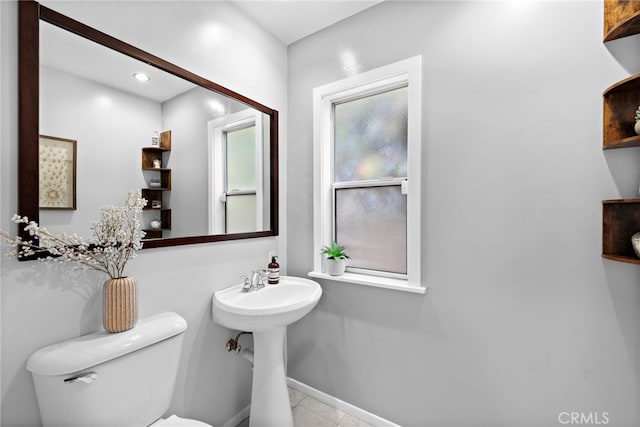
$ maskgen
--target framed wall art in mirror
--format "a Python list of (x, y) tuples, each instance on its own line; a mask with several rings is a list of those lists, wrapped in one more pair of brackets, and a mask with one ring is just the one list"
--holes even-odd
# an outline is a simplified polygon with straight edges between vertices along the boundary
[[(153, 145), (159, 131), (172, 129), (172, 149), (164, 154), (162, 160), (171, 167), (171, 191), (163, 192), (164, 204), (171, 206), (172, 226), (158, 238), (146, 239), (144, 247), (149, 248), (273, 236), (278, 235), (278, 112), (255, 101), (33, 1), (19, 1), (19, 213), (56, 232), (72, 231), (82, 235), (89, 232), (93, 215), (101, 205), (118, 204), (130, 188), (153, 189), (157, 173), (140, 168), (140, 150)], [(73, 215), (61, 209), (45, 209), (40, 197), (44, 175), (39, 154), (39, 135), (70, 135), (83, 143), (77, 154), (77, 205)], [(133, 73), (144, 72), (149, 78), (144, 84), (134, 82)], [(115, 81), (114, 76), (127, 74), (128, 80)], [(151, 215), (145, 220), (143, 214), (143, 227), (150, 227)], [(250, 121), (239, 122), (236, 117), (251, 117)]]
[(40, 135), (39, 140), (39, 209), (53, 209), (76, 210), (76, 151), (77, 141), (69, 139), (45, 135)]

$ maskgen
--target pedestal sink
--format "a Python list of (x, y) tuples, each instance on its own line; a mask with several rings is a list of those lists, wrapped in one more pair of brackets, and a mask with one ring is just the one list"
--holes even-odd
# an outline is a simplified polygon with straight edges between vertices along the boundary
[(261, 289), (247, 293), (241, 293), (242, 284), (237, 285), (214, 292), (212, 300), (212, 315), (214, 322), (231, 329), (253, 332), (254, 350), (254, 365), (252, 389), (250, 419), (250, 427), (264, 426), (293, 427), (293, 421), (289, 402), (284, 365), (284, 339), (287, 325), (299, 320), (313, 309), (322, 295), (322, 289), (318, 283), (308, 279), (285, 276), (281, 276), (279, 285), (267, 285)]

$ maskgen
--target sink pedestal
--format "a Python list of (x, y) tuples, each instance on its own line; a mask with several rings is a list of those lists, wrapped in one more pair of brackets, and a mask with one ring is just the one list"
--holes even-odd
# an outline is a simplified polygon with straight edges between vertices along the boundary
[(281, 276), (279, 285), (270, 285), (253, 292), (241, 292), (244, 285), (240, 284), (216, 291), (212, 298), (212, 317), (215, 322), (230, 329), (252, 332), (254, 344), (254, 363), (250, 418), (250, 427), (293, 427), (293, 419), (290, 406), (284, 366), (284, 342), (287, 325), (294, 323), (306, 315), (316, 306), (322, 295), (322, 289), (317, 282), (303, 278)]
[(287, 427), (294, 427), (290, 405), (284, 366), (284, 339), (286, 331), (286, 326), (266, 330), (253, 332), (254, 352), (254, 364), (250, 416), (250, 427), (264, 427), (268, 426)]

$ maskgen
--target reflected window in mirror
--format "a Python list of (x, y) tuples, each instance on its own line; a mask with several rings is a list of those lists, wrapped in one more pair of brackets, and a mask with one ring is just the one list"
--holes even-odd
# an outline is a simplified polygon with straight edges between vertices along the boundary
[(268, 156), (269, 145), (263, 136), (268, 133), (263, 116), (250, 109), (209, 121), (209, 169), (212, 192), (209, 207), (209, 232), (213, 234), (250, 232), (263, 229), (264, 225), (269, 223), (268, 210), (264, 209), (266, 193), (264, 183), (268, 181), (269, 169), (264, 160), (266, 152)]

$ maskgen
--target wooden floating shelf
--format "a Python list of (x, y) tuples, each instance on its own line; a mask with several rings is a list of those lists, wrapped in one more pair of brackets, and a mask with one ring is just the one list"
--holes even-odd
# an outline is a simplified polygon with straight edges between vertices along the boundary
[(147, 147), (143, 147), (142, 150), (146, 152), (163, 152), (170, 151), (170, 149), (168, 148), (156, 146), (149, 146)]
[(631, 242), (631, 237), (636, 233), (640, 231), (640, 199), (636, 198), (632, 199), (602, 200), (603, 216), (602, 239), (602, 257), (617, 261), (640, 264), (640, 259), (636, 255)]
[[(613, 84), (603, 92), (603, 150), (640, 146), (640, 138), (635, 131), (635, 112), (640, 106), (640, 73)], [(602, 200), (602, 257), (614, 261), (640, 265), (640, 258), (636, 255), (631, 240), (632, 236), (640, 230), (640, 198), (628, 199)], [(606, 42), (640, 33), (640, 0), (604, 0), (604, 42)]]
[[(152, 211), (160, 214), (161, 229), (149, 229), (143, 230), (147, 233), (144, 239), (155, 239), (162, 238), (163, 234), (162, 230), (170, 230), (172, 226), (172, 217), (171, 210), (167, 205), (168, 199), (163, 197), (164, 192), (171, 192), (171, 169), (166, 167), (169, 158), (169, 154), (164, 154), (171, 152), (171, 130), (160, 132), (159, 137), (158, 146), (152, 146), (142, 147), (141, 152), (141, 169), (145, 172), (156, 172), (156, 178), (159, 174), (160, 187), (147, 187), (142, 189), (142, 194), (143, 198), (147, 199), (147, 205), (143, 209), (150, 217)], [(154, 161), (159, 162), (161, 167), (153, 167)], [(159, 203), (160, 207), (152, 207), (153, 202)]]
[(640, 146), (640, 136), (636, 135), (634, 130), (635, 122), (635, 113), (640, 105), (640, 74), (636, 74), (617, 83), (606, 89), (603, 94), (603, 149), (610, 149)]
[(640, 90), (640, 74), (635, 74), (616, 83), (612, 85), (604, 91), (604, 95), (614, 93), (619, 91)]
[(640, 3), (636, 0), (604, 0), (604, 37), (603, 41), (606, 42), (640, 33)]
[(606, 150), (613, 149), (633, 147), (637, 147), (640, 146), (640, 136), (635, 136), (633, 137), (626, 138), (619, 140), (610, 142), (602, 148)]
[(146, 233), (143, 240), (150, 239), (162, 238), (162, 230), (152, 229), (146, 229), (142, 230)]
[(620, 262), (635, 264), (636, 264), (640, 265), (640, 258), (636, 257), (621, 256), (617, 256), (604, 254), (601, 256), (605, 259), (608, 259), (613, 261)]
[(143, 210), (156, 211), (166, 211), (171, 209), (169, 208), (153, 208), (149, 206), (150, 207), (145, 206), (144, 208), (143, 206)]

